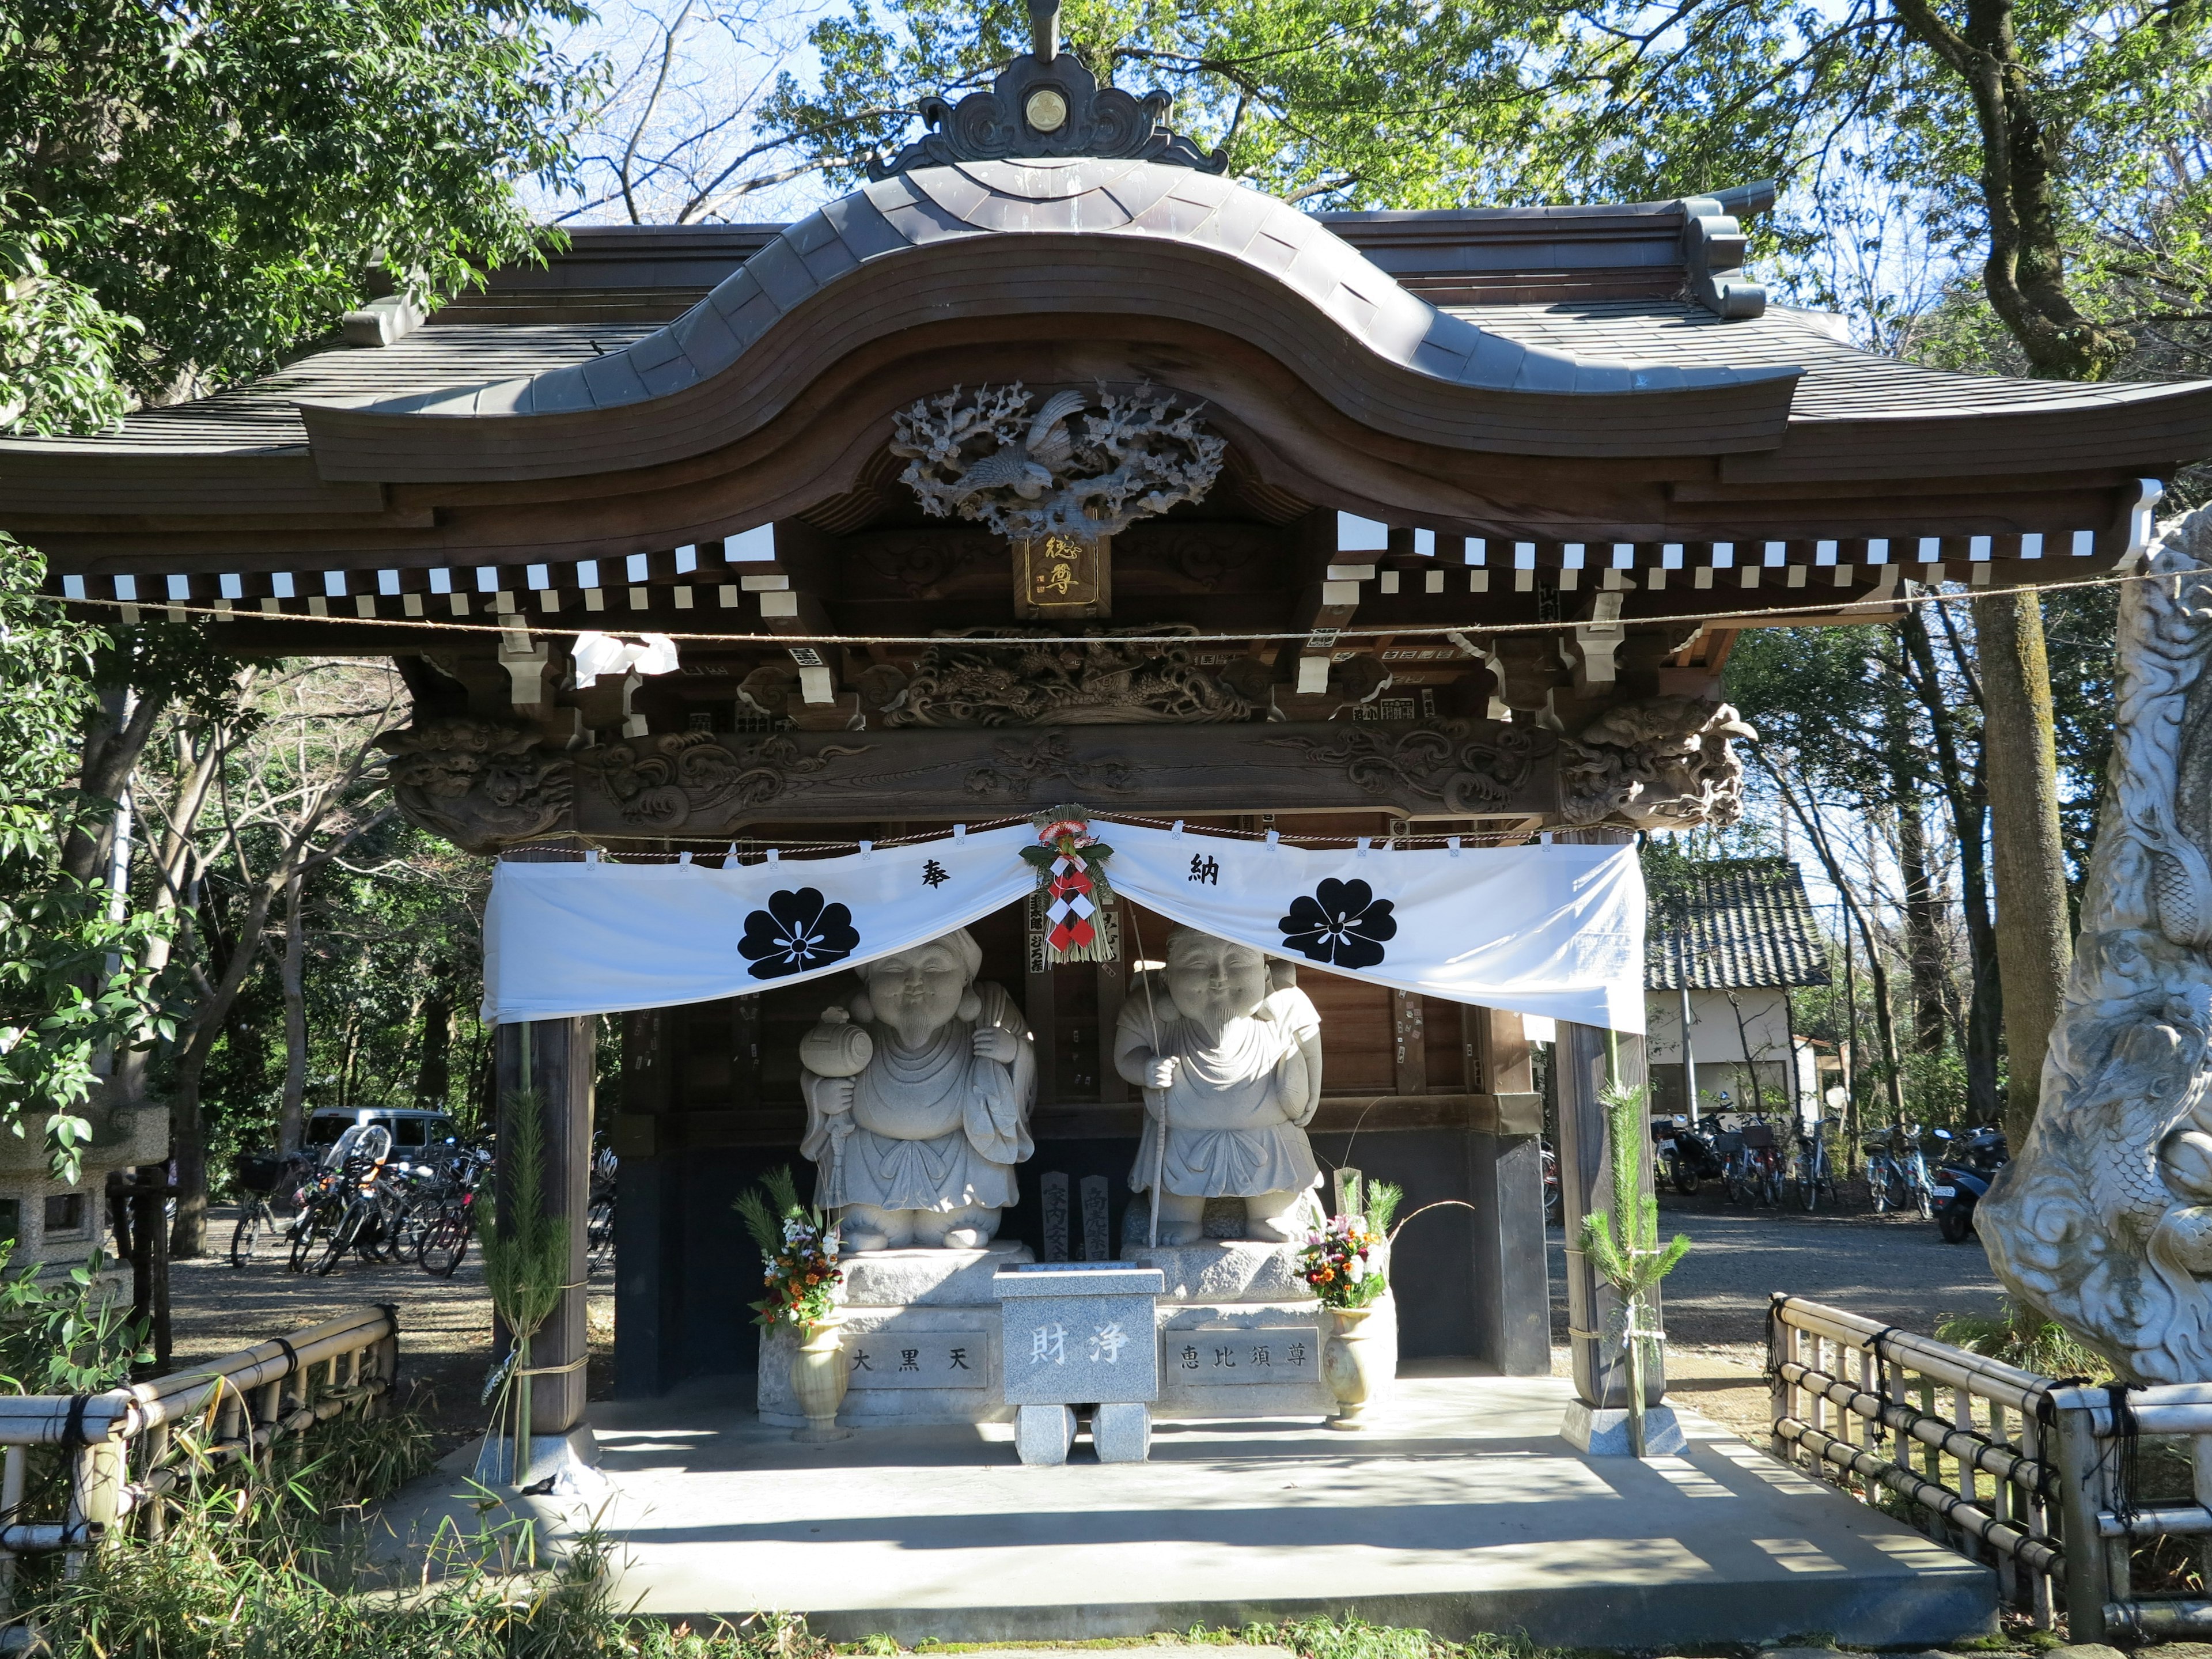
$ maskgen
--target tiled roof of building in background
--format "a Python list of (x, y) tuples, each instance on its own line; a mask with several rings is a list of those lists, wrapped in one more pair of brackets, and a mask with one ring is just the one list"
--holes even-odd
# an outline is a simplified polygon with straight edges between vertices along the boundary
[(1779, 856), (1707, 861), (1698, 866), (1680, 896), (1654, 890), (1647, 921), (1646, 986), (1652, 990), (1694, 990), (1825, 985), (1830, 982), (1824, 942), (1795, 862)]

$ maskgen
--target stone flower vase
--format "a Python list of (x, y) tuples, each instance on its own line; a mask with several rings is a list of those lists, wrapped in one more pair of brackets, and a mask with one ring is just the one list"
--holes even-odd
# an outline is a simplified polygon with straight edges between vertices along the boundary
[(1376, 1390), (1376, 1360), (1365, 1325), (1375, 1310), (1370, 1307), (1324, 1309), (1328, 1324), (1322, 1359), (1322, 1378), (1337, 1401), (1337, 1414), (1327, 1419), (1326, 1427), (1341, 1431), (1359, 1431), (1366, 1426), (1363, 1415)]
[(848, 1384), (848, 1370), (842, 1354), (841, 1321), (835, 1313), (823, 1322), (798, 1327), (799, 1342), (791, 1364), (790, 1378), (794, 1395), (808, 1420), (807, 1427), (793, 1431), (793, 1440), (805, 1443), (829, 1443), (851, 1437), (851, 1430), (838, 1426), (836, 1419)]

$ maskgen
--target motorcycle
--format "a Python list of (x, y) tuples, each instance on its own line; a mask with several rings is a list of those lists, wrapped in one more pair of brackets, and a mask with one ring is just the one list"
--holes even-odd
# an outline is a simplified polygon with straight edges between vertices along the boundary
[(1980, 1200), (1985, 1196), (1996, 1172), (2008, 1159), (2008, 1148), (2001, 1128), (1986, 1125), (1961, 1139), (1947, 1129), (1935, 1128), (1932, 1135), (1940, 1144), (1932, 1192), (1934, 1216), (1942, 1239), (1948, 1243), (1963, 1243), (1974, 1231), (1974, 1214)]
[(1653, 1121), (1662, 1173), (1682, 1195), (1694, 1194), (1703, 1181), (1721, 1179), (1724, 1170), (1724, 1162), (1715, 1148), (1714, 1139), (1723, 1129), (1717, 1119), (1710, 1115), (1694, 1123), (1684, 1114)]

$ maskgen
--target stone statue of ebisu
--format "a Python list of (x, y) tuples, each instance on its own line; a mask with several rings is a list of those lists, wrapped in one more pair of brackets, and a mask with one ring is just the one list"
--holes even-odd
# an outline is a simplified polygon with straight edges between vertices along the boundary
[(2042, 1070), (2039, 1112), (2031, 1133), (1978, 1210), (1978, 1226), (1996, 1274), (2020, 1299), (2047, 1313), (2110, 1358), (2124, 1377), (2146, 1383), (2212, 1379), (2212, 681), (2203, 672), (2212, 648), (2212, 511), (2198, 510), (2169, 528), (2149, 550), (2147, 580), (2123, 586), (2118, 601), (2117, 726), (2110, 776), (2085, 891), (2071, 977)]
[(800, 1042), (801, 1084), (809, 1114), (801, 1152), (818, 1166), (815, 1202), (839, 1211), (848, 1251), (915, 1246), (975, 1249), (990, 1242), (1017, 1194), (1015, 1167), (1034, 1152), (1028, 1123), (1036, 1092), (1034, 1049), (1025, 1022), (1001, 987), (976, 981), (982, 951), (965, 928), (860, 966), (865, 991), (830, 1009)]
[[(1145, 1091), (1147, 1112), (1129, 1187), (1149, 1194), (1158, 1171), (1161, 1180), (1159, 1243), (1188, 1244), (1201, 1237), (1206, 1199), (1228, 1196), (1245, 1200), (1247, 1239), (1281, 1243), (1304, 1233), (1309, 1193), (1321, 1176), (1305, 1130), (1319, 1103), (1322, 1085), (1321, 1021), (1310, 999), (1293, 985), (1272, 989), (1268, 957), (1257, 948), (1178, 927), (1168, 935), (1165, 973), (1152, 972), (1130, 988), (1118, 1020), (1114, 1052), (1117, 1072)], [(1128, 1237), (1141, 1240), (1149, 1230), (1133, 1205)]]

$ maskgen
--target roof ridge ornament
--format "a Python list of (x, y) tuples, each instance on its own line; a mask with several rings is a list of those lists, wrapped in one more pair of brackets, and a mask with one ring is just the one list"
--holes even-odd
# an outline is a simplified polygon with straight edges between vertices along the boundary
[(1034, 50), (1014, 57), (988, 91), (975, 91), (954, 105), (934, 94), (921, 100), (918, 112), (933, 131), (900, 149), (888, 163), (871, 155), (866, 164), (870, 179), (881, 180), (915, 168), (1008, 159), (1088, 157), (1141, 160), (1218, 174), (1227, 171), (1226, 149), (1205, 152), (1164, 125), (1173, 99), (1158, 88), (1139, 96), (1110, 84), (1103, 86), (1075, 57), (1059, 49), (1059, 0), (1030, 0)]

